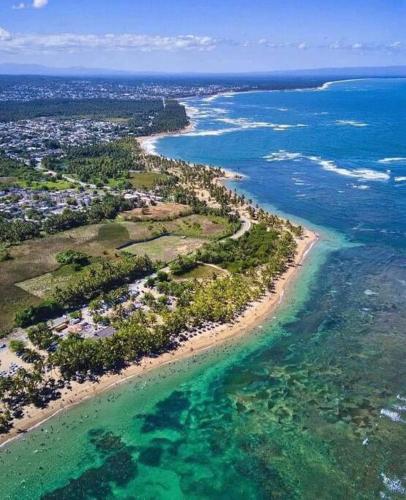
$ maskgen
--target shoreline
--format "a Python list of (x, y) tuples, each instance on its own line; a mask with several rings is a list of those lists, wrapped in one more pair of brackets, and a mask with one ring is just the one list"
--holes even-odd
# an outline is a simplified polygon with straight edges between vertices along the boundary
[(71, 389), (64, 388), (61, 392), (62, 398), (51, 402), (45, 409), (39, 409), (32, 406), (27, 407), (26, 415), (16, 423), (9, 433), (0, 436), (0, 448), (23, 436), (28, 432), (40, 426), (50, 419), (91, 398), (137, 377), (141, 377), (153, 370), (158, 369), (163, 366), (196, 356), (205, 351), (221, 344), (228, 340), (248, 334), (255, 328), (272, 319), (271, 316), (284, 300), (286, 288), (299, 276), (301, 267), (312, 249), (319, 239), (319, 235), (305, 228), (303, 238), (299, 240), (297, 252), (294, 263), (276, 282), (274, 291), (266, 293), (261, 299), (249, 305), (242, 315), (236, 319), (233, 324), (223, 324), (188, 340), (180, 345), (176, 350), (164, 353), (154, 358), (145, 358), (138, 364), (130, 365), (119, 373), (103, 375), (98, 382), (71, 383)]
[[(143, 358), (139, 364), (133, 364), (127, 367), (119, 373), (103, 375), (98, 381), (94, 382), (87, 381), (81, 384), (72, 381), (70, 389), (66, 388), (61, 390), (61, 397), (44, 408), (37, 408), (31, 405), (26, 408), (24, 417), (16, 421), (8, 433), (0, 435), (0, 449), (61, 413), (95, 396), (124, 383), (130, 379), (140, 378), (151, 371), (163, 366), (196, 356), (229, 340), (248, 334), (255, 328), (272, 319), (271, 316), (283, 301), (287, 287), (298, 277), (302, 265), (311, 250), (319, 239), (319, 235), (308, 228), (304, 228), (304, 234), (297, 242), (297, 251), (293, 264), (277, 280), (273, 291), (267, 293), (257, 301), (249, 305), (243, 313), (232, 323), (220, 325), (187, 340), (176, 349), (153, 358)], [(170, 133), (163, 133), (152, 136), (137, 137), (138, 142), (147, 154), (151, 154), (145, 147), (145, 143), (151, 139), (155, 141), (161, 137), (174, 135)], [(215, 182), (223, 182), (231, 179), (236, 180), (239, 176), (234, 172), (222, 168), (224, 175)], [(183, 129), (174, 134), (187, 133), (195, 124), (191, 123)]]

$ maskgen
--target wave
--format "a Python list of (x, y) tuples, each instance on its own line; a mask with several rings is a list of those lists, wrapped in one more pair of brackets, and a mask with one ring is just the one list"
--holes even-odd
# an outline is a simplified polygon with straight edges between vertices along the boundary
[(387, 476), (383, 473), (381, 473), (381, 476), (384, 484), (387, 489), (392, 493), (396, 493), (402, 495), (406, 494), (406, 489), (402, 484), (401, 480), (397, 478), (391, 478)]
[(385, 172), (380, 172), (369, 169), (359, 169), (351, 170), (337, 165), (332, 161), (323, 159), (317, 156), (309, 156), (308, 158), (313, 161), (319, 164), (324, 170), (334, 172), (340, 175), (350, 177), (363, 179), (369, 181), (386, 181), (390, 179), (390, 175)]
[(378, 160), (378, 163), (386, 164), (390, 163), (399, 162), (406, 162), (406, 157), (387, 157), (389, 158), (385, 158)]
[(315, 90), (327, 90), (332, 86), (336, 84), (343, 83), (347, 83), (366, 80), (369, 78), (355, 78), (353, 79), (349, 79), (339, 80), (329, 81), (324, 83), (320, 86), (314, 89)]
[(363, 184), (352, 184), (351, 186), (353, 189), (364, 190), (370, 189), (370, 186)]
[(264, 156), (263, 158), (270, 162), (277, 161), (293, 161), (308, 160), (317, 164), (327, 171), (333, 172), (340, 175), (355, 178), (362, 179), (368, 181), (386, 181), (390, 179), (390, 175), (386, 172), (380, 172), (365, 168), (351, 170), (337, 165), (331, 160), (327, 160), (317, 156), (307, 156), (300, 153), (294, 153), (283, 150), (279, 150), (278, 152)]
[(242, 129), (259, 128), (270, 128), (276, 131), (284, 131), (293, 128), (300, 128), (307, 127), (307, 125), (299, 123), (300, 124), (281, 124), (269, 122), (257, 121), (252, 121), (245, 118), (219, 118), (215, 121), (238, 126)]
[(277, 161), (290, 161), (299, 160), (303, 158), (302, 154), (300, 153), (296, 153), (288, 152), (284, 150), (279, 150), (278, 152), (274, 152), (270, 154), (263, 157), (265, 159), (270, 162)]
[(397, 182), (405, 182), (406, 180), (406, 176), (398, 176), (394, 178), (394, 181)]
[(181, 103), (185, 105), (186, 111), (188, 115), (191, 119), (212, 118), (216, 118), (221, 115), (227, 114), (228, 111), (224, 108), (216, 107), (201, 109), (197, 107), (191, 106), (186, 103)]
[(233, 98), (236, 92), (224, 92), (222, 93), (214, 94), (214, 95), (207, 97), (203, 98), (202, 101), (205, 102), (212, 102), (217, 99), (221, 97), (226, 98)]
[(157, 155), (156, 144), (159, 138), (160, 137), (151, 137), (147, 138), (143, 138), (142, 141), (142, 146), (146, 153), (152, 155)]
[(194, 131), (183, 134), (174, 134), (173, 136), (177, 137), (181, 136), (186, 137), (192, 137), (213, 136), (220, 136), (226, 134), (243, 130), (243, 128), (239, 127), (235, 127), (231, 128), (227, 128), (214, 130), (206, 130)]
[(335, 124), (336, 123), (338, 125), (350, 126), (357, 127), (365, 127), (369, 125), (366, 123), (354, 120), (336, 120)]

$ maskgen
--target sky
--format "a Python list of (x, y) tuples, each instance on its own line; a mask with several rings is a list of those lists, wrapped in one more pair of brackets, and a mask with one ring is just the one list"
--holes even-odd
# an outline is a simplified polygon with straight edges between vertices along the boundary
[(330, 67), (406, 65), (406, 0), (71, 0), (0, 0), (0, 63), (40, 64), (55, 67), (109, 68), (145, 72), (249, 72)]

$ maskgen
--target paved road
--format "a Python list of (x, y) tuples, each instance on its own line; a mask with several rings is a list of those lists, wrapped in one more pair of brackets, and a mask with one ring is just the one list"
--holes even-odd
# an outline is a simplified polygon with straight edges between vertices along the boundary
[(249, 220), (245, 215), (241, 216), (242, 224), (239, 230), (230, 237), (230, 239), (236, 240), (243, 236), (246, 232), (250, 230), (252, 224), (250, 218)]

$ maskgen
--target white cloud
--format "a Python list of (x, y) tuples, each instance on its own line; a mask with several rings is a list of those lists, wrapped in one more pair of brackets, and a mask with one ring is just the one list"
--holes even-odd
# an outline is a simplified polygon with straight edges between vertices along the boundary
[(391, 42), (349, 42), (337, 41), (320, 44), (313, 44), (306, 42), (278, 42), (271, 39), (262, 38), (250, 45), (256, 45), (272, 49), (297, 49), (301, 50), (314, 49), (318, 50), (321, 49), (346, 51), (363, 52), (387, 52), (406, 51), (406, 44), (399, 41)]
[[(1, 27), (0, 28), (0, 42), (2, 42), (7, 41), (11, 39), (11, 35), (8, 31)], [(1, 49), (1, 45), (0, 47)]]
[(44, 7), (48, 4), (48, 0), (33, 0), (33, 1), (32, 5), (34, 9), (35, 8), (39, 9)]
[[(278, 50), (286, 49), (303, 51), (308, 50), (350, 51), (359, 53), (372, 52), (397, 53), (406, 51), (406, 46), (404, 42), (347, 42), (339, 41), (314, 44), (303, 41), (299, 42), (280, 42), (266, 38), (255, 40), (242, 40), (216, 39), (209, 36), (187, 35), (166, 36), (158, 35), (149, 35), (134, 33), (80, 34), (68, 33), (52, 33), (48, 34), (26, 33), (11, 33), (0, 27), (0, 52), (17, 53), (50, 53), (61, 52), (66, 50), (72, 53), (87, 50), (112, 51), (138, 51), (142, 52), (163, 51), (210, 51), (220, 46), (251, 47), (262, 47), (263, 49)], [(37, 6), (46, 4), (46, 0), (35, 0)], [(22, 3), (15, 6), (23, 5), (27, 8), (27, 3)]]
[(67, 50), (73, 51), (87, 49), (110, 50), (136, 50), (145, 52), (152, 51), (167, 51), (190, 50), (205, 51), (214, 49), (218, 42), (213, 38), (206, 36), (187, 35), (167, 36), (135, 34), (77, 34), (69, 33), (47, 34), (11, 34), (7, 30), (0, 28), (0, 51), (7, 52), (41, 52), (46, 51), (51, 52)]
[(17, 4), (13, 4), (12, 9), (17, 10), (25, 9), (28, 6), (25, 3), (21, 2)]

